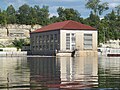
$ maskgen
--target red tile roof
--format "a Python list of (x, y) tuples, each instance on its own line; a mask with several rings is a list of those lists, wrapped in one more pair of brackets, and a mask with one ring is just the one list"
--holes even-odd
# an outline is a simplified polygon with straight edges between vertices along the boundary
[(78, 22), (70, 20), (66, 20), (68, 21), (59, 22), (48, 25), (34, 31), (33, 30), (33, 34), (35, 32), (42, 32), (46, 31), (59, 30), (95, 30), (97, 29), (92, 27)]

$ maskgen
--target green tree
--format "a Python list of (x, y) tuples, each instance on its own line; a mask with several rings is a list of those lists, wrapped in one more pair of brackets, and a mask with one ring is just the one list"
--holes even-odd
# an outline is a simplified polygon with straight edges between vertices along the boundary
[(75, 10), (72, 8), (67, 8), (65, 9), (61, 7), (60, 6), (57, 10), (59, 17), (62, 21), (67, 20), (71, 20), (80, 21), (80, 13), (76, 10)]
[(51, 17), (50, 18), (50, 23), (53, 23), (61, 21), (60, 20), (57, 16), (53, 16)]
[(97, 25), (99, 24), (100, 20), (99, 16), (94, 15), (92, 11), (91, 12), (88, 18), (85, 19), (86, 23), (87, 24), (94, 27), (99, 27)]
[(1, 12), (0, 15), (0, 23), (2, 26), (6, 26), (7, 24), (7, 14), (5, 10)]
[(29, 17), (30, 9), (29, 5), (25, 4), (21, 6), (20, 5), (17, 15), (18, 23), (21, 24), (29, 24), (28, 19), (29, 21), (28, 15)]
[(112, 12), (106, 15), (104, 19), (108, 22), (108, 30), (107, 35), (109, 35), (109, 39), (119, 39), (120, 33), (120, 24), (119, 26), (120, 22), (118, 17), (117, 19), (117, 16), (114, 10), (112, 10)]
[(1, 7), (0, 9), (0, 14), (1, 12)]
[(105, 26), (100, 22), (99, 14), (100, 15), (102, 15), (103, 12), (109, 9), (108, 4), (107, 2), (103, 3), (102, 4), (100, 0), (88, 0), (88, 1), (85, 6), (86, 6), (86, 8), (90, 9), (94, 12), (92, 13), (91, 13), (89, 18), (87, 18), (87, 21), (89, 21), (89, 24), (92, 26), (96, 27), (98, 30), (98, 43), (105, 41), (103, 40), (104, 38), (103, 39), (104, 35), (105, 32), (103, 27)]
[(50, 23), (49, 14), (49, 7), (47, 6), (43, 6), (41, 9), (39, 6), (35, 6), (35, 9), (37, 13), (37, 19), (39, 24), (44, 26), (49, 24)]
[(102, 1), (98, 0), (88, 0), (88, 1), (85, 6), (86, 6), (86, 8), (93, 10), (94, 14), (96, 15), (100, 15), (104, 12), (103, 11), (110, 9), (108, 7), (108, 3), (107, 2), (103, 3), (99, 3)]
[(115, 12), (113, 9), (112, 12), (108, 14), (104, 17), (107, 21), (116, 21), (116, 17)]
[(9, 35), (8, 24), (8, 20), (7, 22), (8, 17), (6, 11), (4, 9), (0, 14), (0, 22), (1, 26), (6, 28), (7, 30), (7, 37)]
[(12, 42), (13, 44), (17, 49), (17, 52), (20, 48), (21, 50), (22, 48), (25, 43), (24, 39), (16, 39)]
[(8, 6), (6, 11), (8, 19), (7, 17), (7, 23), (10, 24), (15, 24), (16, 22), (16, 12), (13, 6), (11, 5), (9, 6)]
[(27, 23), (33, 26), (36, 24), (38, 24), (37, 15), (37, 13), (35, 9), (31, 7), (30, 10), (30, 12), (28, 16), (29, 17), (29, 21), (28, 22), (30, 23)]
[(119, 5), (115, 7), (117, 12), (117, 15), (120, 16), (120, 5)]
[(3, 25), (4, 25), (5, 21), (5, 17), (1, 12), (0, 15), (0, 24)]
[(57, 9), (57, 12), (61, 21), (67, 20), (66, 15), (64, 12), (64, 8), (60, 7)]

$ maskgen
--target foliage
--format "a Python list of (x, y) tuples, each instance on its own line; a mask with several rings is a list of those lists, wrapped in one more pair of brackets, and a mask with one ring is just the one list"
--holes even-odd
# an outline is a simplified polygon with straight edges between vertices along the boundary
[(72, 8), (64, 8), (60, 7), (57, 9), (58, 17), (56, 16), (52, 16), (50, 19), (51, 23), (63, 21), (68, 20), (72, 20), (80, 22), (83, 22), (83, 18), (80, 17), (80, 13), (76, 10), (75, 10)]
[(80, 13), (78, 11), (71, 8), (67, 8), (65, 9), (61, 7), (60, 6), (57, 10), (59, 17), (62, 21), (67, 20), (72, 20), (80, 22), (81, 18), (80, 17)]
[(30, 38), (25, 38), (24, 41), (24, 46), (30, 46)]
[[(18, 10), (15, 9), (12, 5), (8, 6), (6, 10), (1, 10), (0, 8), (0, 24), (1, 26), (5, 26), (8, 32), (7, 24), (24, 24), (29, 25), (27, 24), (34, 26), (35, 24), (39, 24), (43, 26), (48, 25), (48, 24), (57, 22), (67, 20), (72, 20), (80, 22), (94, 27), (97, 28), (98, 32), (98, 39), (99, 43), (104, 42), (110, 39), (120, 39), (120, 5), (119, 5), (113, 10), (109, 13), (105, 15), (103, 19), (100, 19), (100, 14), (101, 16), (103, 12), (109, 9), (108, 4), (107, 2), (101, 3), (101, 1), (99, 0), (88, 0), (88, 1), (85, 6), (87, 7), (85, 8), (91, 9), (90, 15), (86, 18), (83, 19), (80, 15), (81, 15), (79, 11), (72, 9), (74, 8), (67, 8), (59, 7), (57, 10), (58, 16), (54, 16), (50, 17), (49, 11), (49, 7), (47, 6), (40, 7), (37, 5), (36, 5), (32, 7), (26, 4), (20, 6)], [(19, 45), (15, 44), (21, 48), (21, 44), (19, 44), (20, 42), (17, 44)], [(19, 41), (20, 40), (15, 40), (15, 42)]]
[(12, 42), (13, 44), (17, 49), (18, 50), (22, 48), (22, 47), (25, 43), (24, 39), (16, 39)]
[(88, 18), (85, 19), (87, 25), (88, 24), (89, 25), (97, 28), (96, 26), (96, 22), (97, 24), (101, 21), (100, 20), (99, 16), (94, 15), (92, 11), (91, 12)]
[(99, 3), (102, 1), (98, 0), (88, 0), (88, 1), (85, 6), (87, 7), (85, 8), (92, 9), (95, 15), (101, 15), (103, 12), (104, 11), (109, 9), (108, 4), (107, 2), (103, 3)]
[(100, 20), (99, 14), (100, 16), (104, 11), (109, 9), (108, 4), (107, 2), (103, 3), (99, 3), (102, 1), (98, 0), (88, 0), (88, 2), (86, 4), (86, 8), (90, 9), (93, 11), (89, 14), (91, 15), (86, 19), (85, 20), (87, 23), (88, 24), (92, 26), (97, 28), (98, 30), (98, 43), (104, 42), (111, 39), (120, 39), (120, 15), (119, 16), (120, 12), (120, 6), (119, 4), (116, 8), (116, 12), (113, 10), (109, 13), (105, 15), (105, 16), (104, 18)]
[(8, 7), (6, 11), (7, 17), (7, 23), (10, 24), (15, 24), (16, 22), (16, 15), (15, 17), (16, 12), (13, 6), (12, 5), (8, 6)]
[(3, 27), (4, 26), (7, 24), (7, 15), (5, 11), (4, 11), (0, 13), (0, 23)]
[(65, 9), (61, 7), (60, 6), (57, 10), (59, 17), (60, 18), (62, 19), (60, 20), (79, 20), (80, 16), (80, 13), (78, 11), (71, 8), (67, 8)]
[(120, 16), (120, 5), (119, 5), (115, 7), (116, 9), (117, 15)]

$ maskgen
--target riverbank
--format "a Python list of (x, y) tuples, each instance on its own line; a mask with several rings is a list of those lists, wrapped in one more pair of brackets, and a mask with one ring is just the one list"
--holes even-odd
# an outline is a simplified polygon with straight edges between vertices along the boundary
[(18, 51), (13, 51), (15, 52), (0, 52), (0, 57), (9, 57), (22, 56), (27, 56), (27, 52), (25, 51), (20, 51), (22, 52)]

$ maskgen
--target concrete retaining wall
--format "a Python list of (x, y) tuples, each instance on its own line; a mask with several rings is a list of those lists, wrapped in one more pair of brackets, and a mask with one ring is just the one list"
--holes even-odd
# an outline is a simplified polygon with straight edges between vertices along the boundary
[[(97, 57), (98, 56), (98, 52), (96, 51), (76, 51), (74, 56), (77, 57), (89, 57), (87, 56), (93, 57)], [(64, 53), (60, 52), (62, 53), (57, 53), (56, 56), (64, 56), (69, 57), (67, 56), (71, 57), (71, 53)]]
[(75, 56), (86, 57), (88, 56), (93, 57), (94, 55), (94, 57), (98, 56), (98, 52), (96, 51), (77, 51), (75, 54)]
[(71, 53), (57, 53), (56, 56), (60, 56), (71, 57)]
[(21, 56), (27, 56), (27, 52), (0, 52), (0, 57), (8, 57)]

